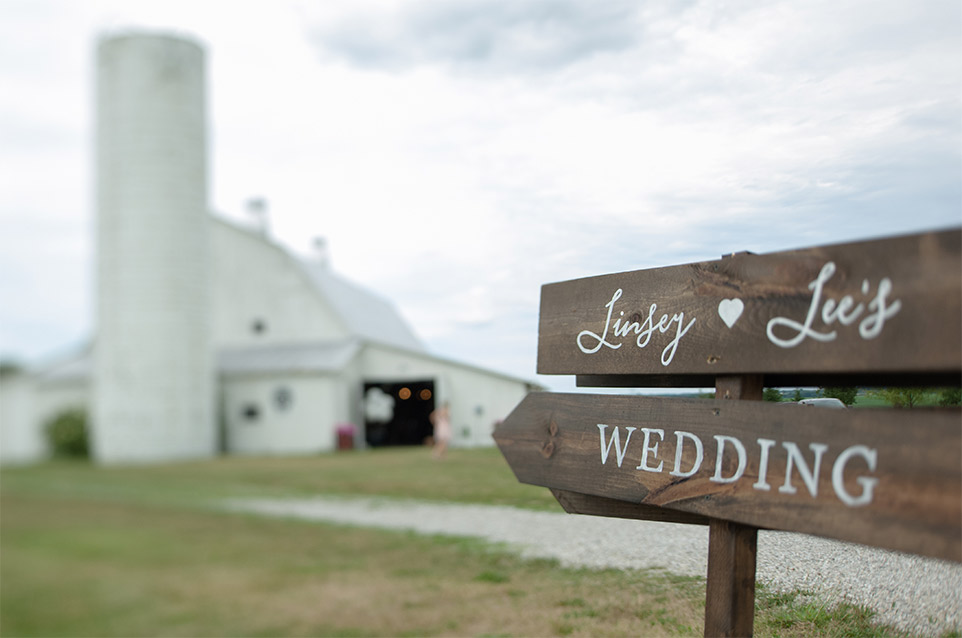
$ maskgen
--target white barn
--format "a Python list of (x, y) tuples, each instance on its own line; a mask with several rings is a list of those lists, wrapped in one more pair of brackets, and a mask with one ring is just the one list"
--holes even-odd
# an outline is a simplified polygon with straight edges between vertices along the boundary
[[(257, 455), (303, 455), (334, 450), (338, 443), (337, 426), (350, 423), (356, 427), (356, 447), (421, 444), (430, 433), (429, 412), (442, 402), (450, 403), (454, 446), (491, 446), (491, 433), (497, 421), (504, 418), (536, 384), (532, 382), (430, 354), (391, 303), (339, 276), (323, 260), (307, 261), (292, 254), (260, 232), (213, 216), (209, 218), (211, 249), (210, 323), (216, 388), (217, 442), (214, 453)], [(25, 462), (43, 459), (49, 454), (42, 430), (44, 422), (66, 409), (91, 407), (95, 343), (78, 352), (19, 375), (0, 378), (0, 461)], [(157, 459), (170, 458), (159, 452)]]
[[(81, 351), (23, 374), (0, 377), (0, 462), (35, 461), (48, 455), (42, 424), (65, 409), (82, 408), (90, 415), (92, 456), (102, 463), (153, 462), (208, 457), (218, 454), (312, 454), (350, 443), (356, 446), (417, 445), (431, 437), (430, 411), (442, 403), (450, 404), (454, 446), (492, 445), (491, 430), (535, 385), (528, 381), (435, 356), (428, 351), (390, 303), (335, 274), (324, 260), (306, 261), (289, 253), (259, 230), (248, 229), (209, 214), (207, 198), (206, 84), (203, 47), (190, 39), (163, 34), (126, 33), (102, 39), (97, 48), (97, 336)], [(353, 437), (338, 436), (348, 424), (357, 430)]]

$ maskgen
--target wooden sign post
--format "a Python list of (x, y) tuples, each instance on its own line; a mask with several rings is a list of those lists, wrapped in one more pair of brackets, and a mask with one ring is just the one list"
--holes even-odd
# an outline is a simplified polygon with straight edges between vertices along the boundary
[(542, 288), (538, 372), (577, 375), (579, 386), (716, 386), (716, 399), (660, 399), (641, 395), (529, 394), (495, 432), (496, 442), (520, 481), (550, 488), (567, 512), (710, 525), (705, 635), (751, 635), (753, 625), (756, 539), (759, 528), (801, 532), (962, 562), (962, 414), (958, 409), (896, 410), (834, 410), (761, 402), (763, 385), (959, 386), (962, 379), (962, 229), (948, 231), (765, 255), (737, 254), (718, 261), (609, 275), (547, 285)]
[[(706, 602), (705, 635), (720, 636), (749, 636), (753, 634), (755, 582), (758, 528), (715, 518), (710, 521), (708, 563), (706, 581)], [(763, 382), (761, 375), (717, 377), (716, 381), (716, 398), (727, 400), (762, 400)]]

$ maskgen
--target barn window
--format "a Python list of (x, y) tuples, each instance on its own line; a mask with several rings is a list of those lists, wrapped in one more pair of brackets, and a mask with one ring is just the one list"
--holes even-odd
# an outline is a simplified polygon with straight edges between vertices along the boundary
[(260, 416), (260, 411), (259, 407), (255, 404), (251, 403), (252, 404), (246, 404), (242, 409), (242, 414), (245, 419), (249, 421), (257, 421)]
[(293, 400), (293, 396), (292, 392), (288, 387), (282, 386), (275, 391), (274, 398), (276, 405), (279, 410), (285, 411), (291, 408)]

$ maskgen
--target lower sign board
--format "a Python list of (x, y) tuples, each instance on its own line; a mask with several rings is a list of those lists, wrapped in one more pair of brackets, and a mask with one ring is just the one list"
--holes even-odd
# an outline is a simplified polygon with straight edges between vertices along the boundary
[(800, 532), (962, 562), (962, 413), (956, 409), (828, 409), (789, 404), (701, 399), (663, 399), (639, 396), (530, 393), (495, 432), (494, 439), (520, 482), (552, 488), (556, 494), (570, 492), (720, 519), (762, 528)]

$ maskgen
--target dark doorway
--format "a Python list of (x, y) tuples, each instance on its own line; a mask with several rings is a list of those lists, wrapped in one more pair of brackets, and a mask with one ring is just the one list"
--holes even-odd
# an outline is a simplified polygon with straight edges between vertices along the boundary
[(433, 433), (433, 427), (429, 417), (435, 406), (434, 380), (418, 380), (414, 381), (380, 383), (376, 382), (364, 382), (364, 407), (366, 439), (367, 444), (372, 447), (411, 445), (422, 445)]

